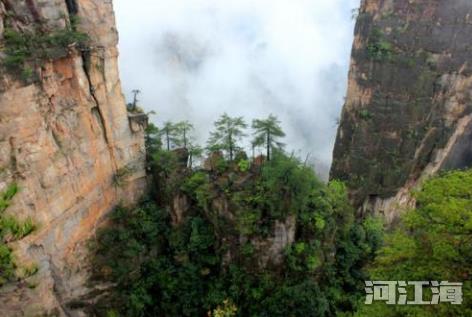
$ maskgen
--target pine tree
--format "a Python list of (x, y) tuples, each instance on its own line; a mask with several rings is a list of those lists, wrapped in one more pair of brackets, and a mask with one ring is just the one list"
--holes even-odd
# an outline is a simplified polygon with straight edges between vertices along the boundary
[(203, 149), (202, 147), (198, 145), (194, 145), (193, 143), (189, 143), (188, 145), (189, 161), (189, 167), (191, 168), (193, 167), (193, 163), (195, 159), (200, 158), (203, 156)]
[(161, 132), (158, 127), (153, 124), (154, 123), (149, 123), (145, 131), (145, 139), (146, 153), (151, 154), (155, 152), (159, 149), (162, 147), (160, 135)]
[(267, 160), (271, 160), (271, 154), (274, 149), (280, 149), (285, 145), (277, 140), (285, 136), (285, 134), (280, 126), (280, 122), (277, 117), (271, 114), (267, 119), (255, 119), (252, 123), (252, 127), (255, 131), (254, 130), (254, 135), (253, 146), (265, 146), (266, 150)]
[(167, 151), (170, 151), (171, 147), (172, 146), (177, 145), (178, 141), (177, 134), (177, 128), (175, 124), (169, 121), (165, 121), (163, 128), (160, 131), (161, 138), (163, 137), (165, 141)]
[(176, 133), (177, 137), (177, 145), (184, 148), (188, 148), (189, 145), (192, 138), (191, 137), (190, 132), (194, 130), (194, 126), (188, 121), (182, 121), (175, 124)]
[(239, 148), (238, 143), (244, 135), (247, 135), (242, 131), (247, 128), (247, 125), (242, 117), (230, 117), (225, 113), (214, 123), (215, 127), (215, 131), (211, 132), (210, 138), (208, 142), (208, 149), (212, 151), (217, 150), (222, 150), (227, 152), (230, 161), (232, 161), (235, 153)]

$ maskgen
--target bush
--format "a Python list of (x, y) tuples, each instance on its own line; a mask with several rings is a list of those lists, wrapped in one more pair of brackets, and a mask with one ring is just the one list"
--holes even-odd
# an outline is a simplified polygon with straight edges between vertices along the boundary
[(272, 217), (280, 219), (284, 218), (289, 214), (295, 215), (305, 210), (309, 201), (313, 189), (321, 185), (313, 170), (308, 167), (302, 165), (296, 158), (288, 157), (281, 153), (274, 153), (273, 159), (263, 165), (260, 186), (261, 194), (263, 197), (262, 201), (266, 209), (270, 211)]
[[(24, 222), (20, 222), (13, 217), (4, 214), (5, 210), (9, 207), (14, 196), (15, 196), (19, 189), (16, 183), (13, 183), (8, 186), (4, 192), (0, 193), (0, 286), (15, 278), (15, 273), (16, 267), (11, 249), (8, 247), (7, 242), (18, 240), (26, 236), (35, 230), (35, 226), (30, 218)], [(26, 277), (34, 274), (37, 270), (33, 272), (27, 268), (21, 268), (28, 274), (18, 277)]]
[(250, 164), (249, 160), (245, 159), (243, 159), (238, 162), (238, 167), (241, 172), (247, 172), (249, 170)]
[(367, 48), (367, 52), (369, 57), (377, 61), (390, 61), (393, 56), (394, 51), (393, 49), (393, 45), (385, 39), (385, 36), (380, 29), (376, 28), (372, 32), (370, 36), (369, 41)]
[(19, 74), (23, 80), (28, 80), (35, 75), (33, 70), (46, 61), (62, 58), (68, 56), (70, 51), (74, 47), (81, 49), (85, 48), (89, 39), (86, 34), (76, 31), (74, 22), (71, 26), (61, 29), (48, 32), (44, 32), (40, 30), (33, 32), (28, 31), (18, 32), (12, 29), (5, 29), (4, 36), (4, 48), (5, 58), (2, 63), (8, 70), (13, 71)]

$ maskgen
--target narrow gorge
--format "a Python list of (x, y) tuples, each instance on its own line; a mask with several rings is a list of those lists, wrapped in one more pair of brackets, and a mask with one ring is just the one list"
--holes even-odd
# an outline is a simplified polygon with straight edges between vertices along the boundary
[[(252, 118), (225, 113), (216, 118), (206, 146), (198, 145), (198, 132), (191, 121), (166, 122), (137, 102), (138, 90), (134, 90), (134, 102), (125, 102), (118, 67), (118, 34), (112, 0), (0, 0), (0, 317), (90, 316), (105, 317), (203, 316), (214, 317), (348, 316), (352, 317), (471, 316), (471, 253), (472, 145), (472, 0), (362, 0), (353, 15), (356, 20), (345, 103), (339, 118), (329, 181), (322, 181), (308, 159), (286, 146), (283, 120), (306, 126), (285, 113)], [(365, 305), (365, 281), (371, 280), (438, 280), (464, 282), (464, 305), (400, 307)], [(190, 47), (179, 46), (180, 35), (169, 33), (165, 60), (172, 65), (166, 73), (181, 91), (188, 91), (182, 70), (195, 77), (204, 68), (206, 60), (218, 55), (190, 37), (182, 37)], [(218, 84), (237, 86), (225, 69), (217, 69)], [(238, 39), (255, 36), (238, 20)], [(260, 82), (266, 103), (278, 102), (269, 89)], [(169, 98), (191, 106), (186, 94)], [(261, 42), (253, 45), (262, 52), (269, 44)], [(195, 98), (205, 100), (200, 91)]]

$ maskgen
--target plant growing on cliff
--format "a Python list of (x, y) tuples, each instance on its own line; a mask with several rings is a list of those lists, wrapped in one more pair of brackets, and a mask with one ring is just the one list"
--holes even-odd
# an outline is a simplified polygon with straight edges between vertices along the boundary
[(385, 39), (385, 35), (383, 34), (382, 30), (378, 28), (374, 28), (370, 35), (368, 44), (367, 49), (368, 56), (374, 60), (379, 61), (387, 61), (391, 60), (394, 51), (393, 46), (390, 42)]
[(16, 183), (12, 183), (11, 185), (7, 186), (7, 187), (4, 192), (0, 194), (0, 215), (8, 208), (13, 198), (17, 193), (19, 189)]
[(280, 149), (283, 147), (283, 143), (279, 142), (278, 139), (284, 137), (285, 135), (280, 125), (280, 122), (277, 117), (271, 114), (267, 119), (257, 119), (253, 120), (252, 125), (253, 130), (254, 128), (254, 139), (252, 142), (252, 146), (265, 146), (266, 150), (266, 156), (268, 161), (270, 161), (273, 149)]
[(372, 118), (373, 116), (371, 112), (369, 110), (365, 109), (361, 109), (359, 112), (359, 117), (363, 120), (368, 120)]
[(25, 30), (20, 32), (8, 27), (4, 33), (4, 46), (3, 51), (5, 57), (2, 63), (8, 70), (18, 73), (25, 79), (31, 78), (34, 74), (34, 70), (46, 61), (62, 58), (68, 56), (72, 49), (77, 48), (80, 50), (85, 48), (89, 39), (87, 34), (80, 32), (76, 30), (76, 20), (73, 20), (66, 28), (49, 31), (45, 31), (38, 29), (33, 32)]
[[(13, 198), (17, 193), (19, 189), (16, 183), (11, 183), (0, 195), (0, 286), (11, 280), (15, 277), (15, 271), (17, 267), (14, 261), (12, 251), (6, 243), (21, 239), (31, 233), (36, 228), (31, 219), (29, 219), (22, 223), (12, 216), (5, 215), (4, 212), (10, 205)], [(18, 277), (27, 277), (28, 273), (23, 276)], [(23, 270), (27, 270), (27, 268), (23, 268)]]
[(207, 148), (211, 151), (221, 150), (226, 152), (230, 161), (233, 161), (234, 155), (240, 148), (239, 143), (243, 136), (245, 136), (244, 129), (246, 129), (247, 125), (242, 117), (230, 117), (225, 112), (214, 124), (216, 129), (211, 133)]
[(113, 182), (115, 186), (123, 186), (126, 182), (127, 178), (132, 175), (135, 171), (135, 168), (128, 166), (124, 166), (122, 167), (117, 169), (113, 178)]

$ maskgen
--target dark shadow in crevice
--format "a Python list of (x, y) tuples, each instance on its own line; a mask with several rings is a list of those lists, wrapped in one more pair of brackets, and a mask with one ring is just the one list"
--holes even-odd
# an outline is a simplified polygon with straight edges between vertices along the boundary
[(458, 139), (452, 148), (446, 159), (442, 165), (441, 170), (465, 169), (472, 167), (472, 122), (466, 128), (464, 132)]

